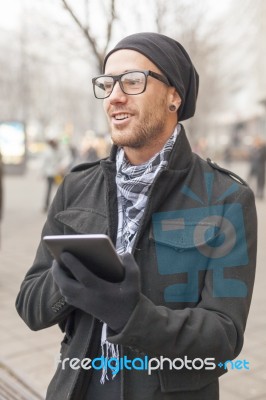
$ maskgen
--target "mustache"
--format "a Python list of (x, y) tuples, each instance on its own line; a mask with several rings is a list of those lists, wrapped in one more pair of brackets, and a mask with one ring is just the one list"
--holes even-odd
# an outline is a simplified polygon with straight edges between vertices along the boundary
[(136, 111), (128, 108), (129, 107), (121, 106), (112, 106), (107, 110), (109, 115), (115, 113), (125, 113), (132, 114), (136, 113)]

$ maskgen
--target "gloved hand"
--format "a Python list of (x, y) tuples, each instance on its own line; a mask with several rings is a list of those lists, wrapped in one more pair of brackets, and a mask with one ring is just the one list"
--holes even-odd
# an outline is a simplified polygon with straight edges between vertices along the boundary
[(122, 282), (115, 283), (107, 281), (95, 275), (74, 256), (67, 252), (61, 254), (61, 259), (64, 265), (71, 273), (73, 277), (70, 276), (67, 271), (54, 261), (52, 268), (52, 275), (67, 303), (86, 312), (103, 321), (114, 331), (120, 332), (126, 324), (138, 301), (140, 296), (140, 276), (139, 269), (132, 255), (128, 253), (120, 257), (125, 269), (125, 276)]

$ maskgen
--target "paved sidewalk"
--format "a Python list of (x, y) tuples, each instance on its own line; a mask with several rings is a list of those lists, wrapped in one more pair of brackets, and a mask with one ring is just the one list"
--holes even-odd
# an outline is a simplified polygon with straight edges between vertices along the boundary
[[(26, 272), (31, 265), (35, 254), (45, 216), (42, 212), (42, 199), (44, 191), (44, 182), (39, 176), (33, 163), (25, 177), (5, 176), (5, 209), (1, 232), (0, 266), (1, 270), (0, 291), (0, 319), (1, 323), (0, 336), (0, 364), (4, 365), (23, 382), (44, 397), (47, 386), (54, 372), (56, 356), (59, 352), (62, 335), (56, 326), (42, 331), (34, 332), (30, 331), (17, 314), (14, 305), (20, 284)], [(266, 236), (265, 226), (266, 216), (266, 200), (257, 204), (259, 220), (259, 230), (260, 234), (257, 275), (252, 306), (248, 323), (244, 348), (238, 359), (250, 361), (250, 371), (233, 370), (220, 380), (221, 392), (221, 400), (259, 400), (266, 399), (266, 368), (265, 364), (266, 356), (266, 291), (265, 287), (266, 277), (265, 261), (266, 255), (266, 247), (264, 243)], [(9, 396), (2, 400), (10, 400)], [(0, 382), (2, 373), (0, 368)]]
[(0, 399), (3, 400), (7, 399), (12, 400), (17, 400), (15, 399), (24, 400), (41, 400), (44, 398), (40, 394), (33, 389), (31, 385), (27, 383), (24, 379), (20, 379), (20, 377), (15, 374), (13, 370), (7, 367), (7, 365), (0, 363)]
[(22, 280), (26, 272), (31, 265), (35, 254), (45, 216), (42, 212), (42, 206), (45, 184), (34, 163), (26, 176), (6, 176), (4, 181), (5, 197), (4, 217), (1, 230), (0, 266), (1, 270), (0, 293), (0, 319), (1, 323), (0, 338), (0, 360), (15, 372), (18, 376), (44, 396), (46, 387), (53, 373), (55, 364), (54, 359), (59, 350), (62, 334), (56, 326), (46, 330), (35, 332), (30, 331), (18, 315), (15, 309), (15, 300)]

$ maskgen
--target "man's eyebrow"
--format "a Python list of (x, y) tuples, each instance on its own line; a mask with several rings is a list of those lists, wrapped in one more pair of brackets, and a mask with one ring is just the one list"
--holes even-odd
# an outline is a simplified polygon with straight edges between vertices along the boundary
[(138, 71), (142, 71), (142, 69), (141, 69), (135, 68), (137, 69), (129, 69), (125, 70), (122, 72), (116, 74), (114, 73), (104, 73), (104, 75), (108, 75), (106, 76), (113, 75), (111, 76), (119, 75), (129, 72)]

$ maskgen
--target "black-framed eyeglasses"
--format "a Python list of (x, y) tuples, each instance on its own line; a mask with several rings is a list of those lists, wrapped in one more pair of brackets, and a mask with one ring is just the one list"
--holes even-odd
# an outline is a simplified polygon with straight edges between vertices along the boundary
[(167, 78), (159, 74), (149, 70), (133, 70), (117, 75), (103, 75), (96, 77), (92, 79), (94, 94), (97, 99), (104, 99), (110, 96), (116, 83), (119, 82), (120, 87), (123, 92), (128, 95), (137, 95), (142, 93), (146, 90), (147, 82), (147, 77), (150, 76), (160, 81), (169, 86), (171, 86)]

